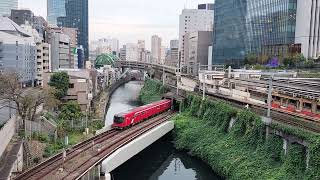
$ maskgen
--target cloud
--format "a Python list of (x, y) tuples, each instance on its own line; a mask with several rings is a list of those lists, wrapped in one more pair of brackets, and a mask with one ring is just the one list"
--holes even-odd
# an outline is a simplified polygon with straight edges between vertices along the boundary
[[(137, 0), (89, 0), (89, 26), (90, 40), (93, 40), (104, 37), (114, 37), (119, 39), (122, 44), (129, 42), (135, 42), (139, 39), (145, 39), (147, 47), (150, 47), (150, 39), (153, 34), (157, 34), (163, 38), (166, 45), (169, 44), (170, 39), (175, 39), (178, 37), (179, 25), (179, 15), (184, 7), (191, 8), (196, 8), (198, 3), (212, 3), (214, 0)], [(19, 6), (25, 8), (31, 9), (36, 15), (40, 15), (46, 17), (46, 0), (20, 0)]]

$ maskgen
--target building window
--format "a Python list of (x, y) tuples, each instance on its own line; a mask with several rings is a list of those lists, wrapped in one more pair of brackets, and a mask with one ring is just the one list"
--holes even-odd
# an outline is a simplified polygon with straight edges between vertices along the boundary
[(69, 84), (69, 88), (73, 89), (74, 88), (74, 84)]

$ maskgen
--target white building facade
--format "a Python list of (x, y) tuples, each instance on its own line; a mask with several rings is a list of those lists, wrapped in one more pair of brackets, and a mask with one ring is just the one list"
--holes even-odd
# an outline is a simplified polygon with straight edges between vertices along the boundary
[(138, 61), (139, 57), (138, 49), (138, 45), (134, 43), (127, 43), (126, 46), (126, 61)]
[(24, 85), (28, 85), (33, 86), (36, 78), (36, 46), (35, 41), (31, 34), (26, 31), (11, 20), (6, 17), (0, 17), (0, 71), (12, 71), (17, 73), (21, 78), (21, 80)]
[(151, 39), (151, 49), (152, 63), (155, 63), (160, 64), (161, 62), (161, 48), (162, 40), (159, 36), (155, 35), (153, 35)]
[(320, 11), (319, 7), (320, 3), (320, 0), (297, 0), (296, 11), (296, 15), (295, 38), (295, 44), (301, 44), (301, 53), (306, 57), (312, 58), (316, 58), (320, 57)]
[(213, 29), (214, 15), (213, 5), (211, 4), (206, 4), (206, 8), (207, 6), (209, 8), (187, 9), (183, 9), (181, 14), (179, 17), (179, 46), (180, 58), (182, 65), (187, 60), (188, 56), (188, 52), (184, 52), (184, 50), (189, 48), (185, 48), (186, 44), (185, 43), (185, 39), (189, 39), (184, 37), (187, 33), (189, 33), (199, 31), (212, 31)]
[(110, 54), (115, 53), (113, 54), (118, 54), (119, 52), (119, 40), (115, 38), (103, 38), (96, 41), (92, 41), (90, 45), (90, 51), (91, 51), (95, 52), (97, 56), (105, 53)]

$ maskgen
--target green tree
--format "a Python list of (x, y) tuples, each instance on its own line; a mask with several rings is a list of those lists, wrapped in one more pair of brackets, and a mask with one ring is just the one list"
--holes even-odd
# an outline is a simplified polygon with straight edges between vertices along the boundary
[(79, 104), (77, 102), (73, 101), (70, 101), (68, 102), (62, 106), (60, 116), (59, 114), (59, 119), (62, 120), (77, 120), (84, 116), (83, 115), (82, 111), (81, 113), (81, 108)]
[(295, 66), (295, 61), (294, 61), (292, 56), (285, 56), (283, 59), (283, 65), (287, 67), (291, 67)]
[(17, 73), (13, 72), (4, 72), (0, 74), (0, 109), (7, 107), (12, 108), (10, 109), (15, 109), (20, 118), (19, 125), (20, 130), (26, 130), (26, 122), (27, 120), (31, 121), (35, 121), (37, 116), (37, 110), (42, 107), (47, 108), (51, 108), (55, 107), (57, 103), (53, 93), (52, 89), (42, 89), (42, 90), (35, 88), (22, 88), (21, 83), (21, 78)]
[(294, 63), (296, 67), (301, 65), (307, 60), (304, 56), (304, 55), (300, 53), (295, 55), (294, 54), (293, 59)]
[(56, 90), (55, 95), (57, 99), (61, 99), (67, 95), (67, 92), (69, 88), (69, 77), (67, 73), (65, 72), (58, 72), (53, 74), (50, 79), (49, 86), (54, 87)]
[(257, 59), (258, 59), (257, 55), (256, 55), (252, 53), (248, 54), (247, 54), (245, 58), (245, 63), (251, 65), (255, 65), (257, 63)]

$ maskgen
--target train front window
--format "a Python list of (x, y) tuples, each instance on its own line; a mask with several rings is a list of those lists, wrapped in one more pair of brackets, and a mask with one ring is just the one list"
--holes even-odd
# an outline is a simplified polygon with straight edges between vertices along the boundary
[(123, 117), (119, 117), (115, 116), (114, 118), (114, 122), (118, 124), (120, 124), (124, 122), (124, 118)]

